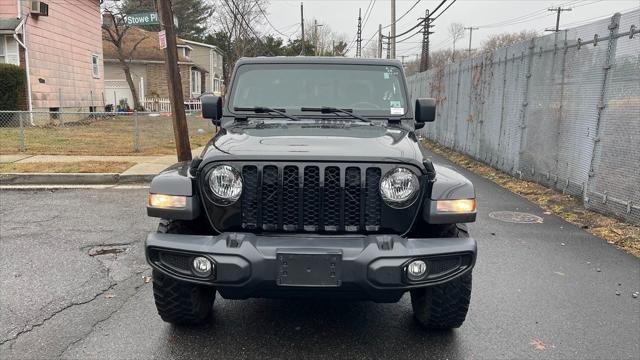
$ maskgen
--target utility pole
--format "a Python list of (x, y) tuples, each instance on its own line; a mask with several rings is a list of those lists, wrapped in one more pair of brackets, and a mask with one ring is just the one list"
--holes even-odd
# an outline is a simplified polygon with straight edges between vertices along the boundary
[(336, 56), (335, 53), (335, 40), (332, 40), (332, 56)]
[(304, 22), (304, 18), (303, 3), (302, 1), (300, 5), (301, 23), (301, 50), (300, 55), (305, 55), (305, 41)]
[(382, 26), (383, 25), (379, 24), (378, 35), (378, 43), (377, 56), (378, 58), (382, 58), (383, 42), (382, 30)]
[(362, 50), (361, 45), (362, 41), (361, 34), (361, 8), (359, 8), (358, 23), (357, 29), (356, 48), (356, 57), (359, 58), (362, 56)]
[(425, 17), (421, 19), (423, 22), (423, 27), (422, 34), (423, 32), (422, 48), (420, 64), (419, 69), (420, 72), (423, 72), (429, 69), (430, 65), (429, 56), (430, 56), (429, 51), (430, 51), (429, 47), (430, 43), (429, 42), (429, 35), (434, 33), (429, 30), (435, 25), (431, 25), (431, 21), (430, 14), (429, 10), (425, 10)]
[(560, 16), (562, 11), (572, 11), (572, 8), (566, 8), (558, 7), (556, 8), (549, 8), (548, 11), (553, 12), (557, 12), (557, 14), (555, 30), (549, 29), (545, 29), (545, 31), (548, 31), (559, 32)]
[(401, 63), (404, 69), (405, 63), (405, 58), (409, 56), (407, 55), (400, 55), (401, 61)]
[(472, 43), (472, 34), (474, 30), (478, 30), (480, 28), (476, 27), (466, 27), (463, 29), (468, 30), (469, 30), (470, 35), (469, 38), (469, 46), (468, 50), (469, 58), (471, 57), (471, 53), (472, 47), (471, 49)]
[(390, 33), (388, 33), (387, 41), (386, 46), (386, 58), (389, 59), (391, 58), (391, 44)]
[(317, 20), (314, 19), (314, 32), (313, 36), (314, 44), (314, 56), (318, 56), (318, 43), (319, 37), (317, 28), (320, 26), (323, 26), (323, 24), (317, 24)]
[(161, 21), (162, 28), (165, 32), (166, 38), (165, 61), (165, 66), (167, 74), (167, 82), (170, 99), (173, 111), (173, 127), (178, 161), (187, 161), (192, 159), (185, 112), (181, 78), (178, 63), (178, 59), (176, 37), (174, 29), (172, 8), (169, 0), (157, 0), (158, 9)]
[(391, 23), (390, 44), (390, 58), (395, 59), (396, 57), (396, 0), (391, 0)]

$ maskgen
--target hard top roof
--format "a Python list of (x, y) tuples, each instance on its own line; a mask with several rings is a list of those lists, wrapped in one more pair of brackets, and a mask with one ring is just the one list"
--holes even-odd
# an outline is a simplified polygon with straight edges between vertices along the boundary
[(366, 58), (332, 57), (293, 56), (277, 56), (275, 57), (246, 57), (238, 60), (237, 65), (248, 64), (335, 64), (358, 65), (387, 65), (391, 66), (402, 67), (400, 60), (390, 59)]

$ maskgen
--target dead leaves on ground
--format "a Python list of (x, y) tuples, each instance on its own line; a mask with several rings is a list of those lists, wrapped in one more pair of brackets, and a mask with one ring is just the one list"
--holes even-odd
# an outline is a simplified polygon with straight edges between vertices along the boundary
[(486, 178), (509, 190), (522, 196), (542, 207), (545, 215), (557, 215), (566, 221), (575, 225), (640, 258), (640, 226), (635, 226), (613, 218), (585, 209), (581, 200), (545, 187), (536, 183), (517, 179), (508, 174), (477, 161), (469, 157), (427, 140), (422, 140), (425, 147), (474, 173)]

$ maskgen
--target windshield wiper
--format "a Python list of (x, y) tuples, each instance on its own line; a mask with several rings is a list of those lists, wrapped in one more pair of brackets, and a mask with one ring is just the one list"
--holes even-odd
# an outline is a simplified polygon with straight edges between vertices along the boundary
[(300, 121), (300, 119), (294, 116), (285, 113), (283, 109), (275, 109), (267, 107), (259, 106), (255, 106), (257, 107), (234, 107), (234, 111), (250, 111), (256, 113), (277, 114), (283, 117), (285, 117), (295, 121)]
[(346, 109), (331, 107), (301, 107), (301, 111), (317, 112), (326, 113), (341, 113), (349, 115), (353, 118), (358, 119), (365, 122), (370, 122), (372, 120), (359, 115), (353, 113), (353, 109)]

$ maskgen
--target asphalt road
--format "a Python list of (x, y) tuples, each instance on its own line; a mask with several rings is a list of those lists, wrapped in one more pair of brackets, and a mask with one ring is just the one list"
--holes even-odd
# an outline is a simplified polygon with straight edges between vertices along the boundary
[[(540, 208), (486, 180), (465, 172), (477, 187), (480, 209), (478, 221), (469, 228), (479, 243), (479, 256), (474, 273), (472, 302), (467, 320), (459, 330), (431, 333), (421, 330), (412, 318), (408, 295), (397, 304), (276, 300), (232, 301), (216, 298), (213, 323), (201, 327), (179, 328), (160, 321), (153, 304), (151, 284), (143, 280), (150, 272), (143, 255), (144, 234), (155, 229), (156, 221), (145, 216), (146, 189), (24, 191), (0, 190), (0, 359), (64, 358), (173, 358), (177, 359), (210, 358), (387, 358), (498, 359), (502, 358), (581, 359), (640, 359), (640, 298), (631, 297), (633, 292), (640, 291), (640, 261), (554, 216), (545, 215)], [(488, 216), (491, 211), (522, 211), (543, 217), (543, 224), (516, 224), (501, 222)]]

